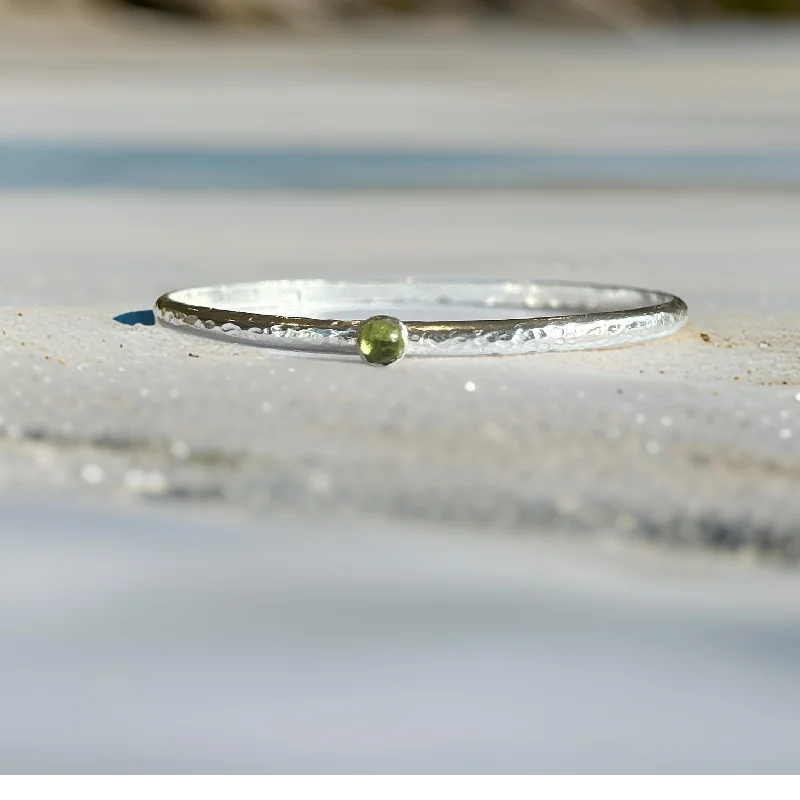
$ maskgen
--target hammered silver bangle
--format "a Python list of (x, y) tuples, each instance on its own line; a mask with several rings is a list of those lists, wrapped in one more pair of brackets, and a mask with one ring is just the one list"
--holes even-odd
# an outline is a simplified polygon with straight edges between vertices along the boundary
[[(409, 279), (380, 281), (272, 280), (184, 289), (165, 294), (156, 301), (154, 312), (158, 322), (186, 331), (229, 341), (296, 351), (358, 356), (370, 363), (387, 365), (407, 356), (464, 356), (507, 355), (625, 346), (671, 335), (681, 328), (687, 318), (687, 306), (680, 298), (668, 293), (624, 286), (564, 282), (466, 279), (450, 280)], [(446, 319), (454, 307), (474, 309), (474, 319)], [(364, 310), (362, 319), (337, 318), (337, 310), (356, 308)], [(442, 320), (412, 320), (421, 308), (432, 309)], [(406, 321), (381, 312), (399, 308)]]

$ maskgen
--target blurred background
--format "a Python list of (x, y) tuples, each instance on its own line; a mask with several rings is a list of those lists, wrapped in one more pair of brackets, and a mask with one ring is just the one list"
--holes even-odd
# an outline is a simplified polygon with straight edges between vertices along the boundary
[[(800, 554), (800, 32), (797, 0), (507, 0), (420, 2), (410, 0), (0, 0), (0, 707), (0, 770), (20, 772), (793, 772), (799, 757)], [(221, 281), (406, 275), (499, 276), (627, 283), (676, 292), (690, 305), (690, 325), (672, 339), (623, 350), (500, 359), (409, 359), (391, 370), (218, 343), (154, 327), (148, 308), (166, 290)]]
[(779, 20), (796, 16), (800, 11), (797, 0), (440, 0), (436, 1), (416, 0), (4, 0), (7, 12), (42, 14), (67, 12), (101, 14), (116, 11), (144, 11), (186, 21), (265, 28), (314, 29), (329, 26), (355, 26), (368, 21), (393, 21), (417, 18), (429, 24), (447, 20), (467, 25), (489, 25), (500, 22), (515, 22), (531, 26), (627, 27), (649, 23), (683, 23), (731, 18)]

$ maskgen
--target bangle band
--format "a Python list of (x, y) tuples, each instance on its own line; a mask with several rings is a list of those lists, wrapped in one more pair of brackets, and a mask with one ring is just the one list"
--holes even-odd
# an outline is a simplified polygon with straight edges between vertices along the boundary
[[(274, 348), (358, 356), (371, 363), (388, 364), (407, 356), (505, 355), (631, 345), (675, 333), (687, 320), (687, 307), (680, 298), (664, 292), (621, 286), (559, 282), (523, 282), (512, 280), (436, 280), (410, 279), (401, 281), (273, 280), (185, 289), (168, 293), (157, 299), (154, 310), (158, 322), (216, 338)], [(441, 321), (405, 321), (378, 313), (389, 308), (407, 309), (410, 316), (432, 306), (446, 318), (448, 306), (473, 308), (476, 319)], [(366, 312), (363, 319), (335, 319), (337, 310), (358, 307)], [(507, 319), (483, 318), (496, 313), (509, 314)]]

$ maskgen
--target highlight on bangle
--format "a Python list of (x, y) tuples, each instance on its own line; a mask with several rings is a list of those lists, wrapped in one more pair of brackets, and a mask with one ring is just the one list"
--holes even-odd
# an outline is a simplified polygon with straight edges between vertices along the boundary
[[(336, 281), (326, 280), (271, 280), (190, 288), (166, 293), (157, 300), (154, 309), (157, 322), (187, 332), (223, 340), (277, 349), (358, 357), (370, 364), (388, 366), (406, 357), (514, 355), (614, 347), (636, 344), (674, 334), (687, 320), (687, 305), (678, 297), (667, 292), (617, 285), (572, 282), (469, 279), (434, 280), (409, 278), (402, 280)], [(467, 310), (455, 319), (454, 309)]]

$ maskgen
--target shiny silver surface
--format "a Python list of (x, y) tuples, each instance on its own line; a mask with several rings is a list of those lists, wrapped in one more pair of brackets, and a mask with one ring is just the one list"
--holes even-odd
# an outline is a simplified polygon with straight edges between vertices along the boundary
[[(628, 345), (670, 335), (680, 329), (688, 317), (685, 302), (671, 294), (632, 287), (561, 282), (477, 280), (408, 280), (400, 281), (275, 280), (184, 289), (160, 296), (155, 305), (156, 320), (183, 330), (268, 347), (358, 356), (356, 337), (362, 320), (390, 308), (407, 310), (409, 315), (420, 314), (420, 309), (433, 306), (441, 310), (442, 321), (404, 320), (409, 334), (407, 356), (511, 355), (536, 352), (577, 350)], [(474, 309), (475, 319), (448, 319), (448, 311), (456, 306)], [(342, 309), (355, 307), (365, 310), (361, 319), (339, 318)], [(499, 312), (518, 315), (499, 319), (487, 318)]]

